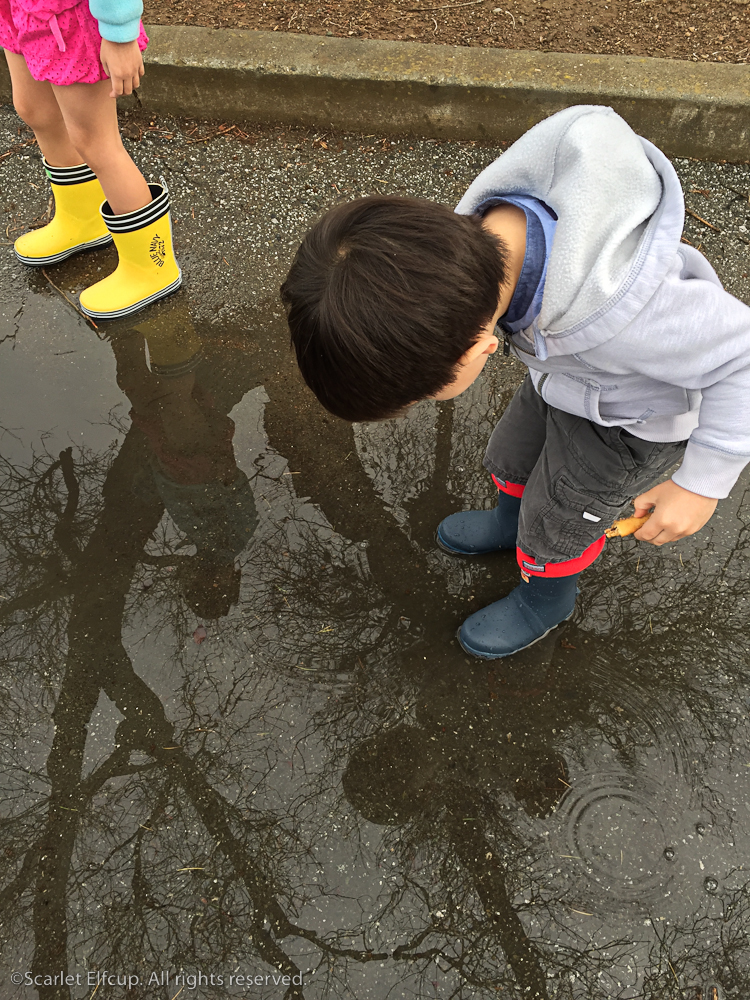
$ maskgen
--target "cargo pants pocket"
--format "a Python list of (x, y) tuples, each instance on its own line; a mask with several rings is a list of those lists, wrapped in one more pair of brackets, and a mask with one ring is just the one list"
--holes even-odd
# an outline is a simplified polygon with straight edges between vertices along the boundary
[(617, 518), (630, 501), (630, 495), (596, 494), (584, 491), (562, 475), (556, 481), (553, 494), (532, 519), (527, 532), (521, 524), (522, 548), (545, 561), (559, 561), (580, 556), (583, 551), (601, 537)]

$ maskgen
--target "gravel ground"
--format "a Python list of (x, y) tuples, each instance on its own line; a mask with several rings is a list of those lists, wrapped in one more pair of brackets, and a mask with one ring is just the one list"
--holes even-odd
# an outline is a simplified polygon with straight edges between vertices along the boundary
[[(127, 146), (148, 176), (165, 175), (173, 198), (176, 240), (187, 281), (187, 290), (200, 314), (247, 318), (261, 325), (297, 245), (311, 219), (339, 201), (375, 193), (410, 194), (455, 204), (473, 177), (502, 150), (473, 143), (382, 139), (376, 136), (321, 134), (296, 130), (243, 131), (237, 126), (221, 137), (216, 124), (150, 118), (134, 111), (121, 118)], [(729, 290), (749, 302), (748, 251), (750, 244), (750, 166), (675, 160), (684, 187), (688, 209), (684, 238), (704, 250)], [(2, 108), (3, 146), (15, 151), (2, 162), (4, 225), (9, 239), (20, 233), (32, 218), (41, 220), (49, 204), (41, 172), (30, 164), (39, 157), (32, 140), (9, 108)], [(83, 283), (95, 257), (85, 256), (67, 265), (72, 280)], [(14, 271), (16, 281), (25, 281), (27, 272), (8, 255), (3, 266)]]

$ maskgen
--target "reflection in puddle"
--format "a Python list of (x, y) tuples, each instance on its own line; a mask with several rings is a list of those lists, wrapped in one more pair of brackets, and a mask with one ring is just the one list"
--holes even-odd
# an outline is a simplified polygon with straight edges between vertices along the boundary
[[(452, 639), (457, 622), (516, 585), (513, 555), (463, 562), (435, 549), (433, 528), (448, 513), (492, 496), (479, 464), (484, 440), (521, 374), (497, 358), (469, 394), (453, 403), (421, 406), (400, 424), (348, 427), (318, 410), (294, 371), (280, 316), (257, 343), (227, 325), (194, 324), (181, 294), (97, 342), (88, 328), (61, 313), (54, 360), (29, 333), (58, 303), (39, 291), (19, 312), (17, 346), (4, 355), (6, 413), (1, 516), (3, 818), (0, 827), (3, 972), (113, 970), (142, 977), (127, 996), (173, 1000), (176, 975), (214, 974), (210, 997), (248, 996), (228, 975), (289, 976), (289, 983), (252, 985), (258, 997), (435, 997), (600, 998), (746, 996), (750, 990), (748, 689), (746, 618), (747, 505), (740, 489), (707, 531), (665, 551), (617, 541), (586, 577), (576, 619), (516, 658), (490, 666), (467, 659)], [(52, 984), (3, 988), (2, 996), (78, 999), (92, 990)], [(30, 388), (36, 362), (45, 366), (50, 390), (41, 411)]]

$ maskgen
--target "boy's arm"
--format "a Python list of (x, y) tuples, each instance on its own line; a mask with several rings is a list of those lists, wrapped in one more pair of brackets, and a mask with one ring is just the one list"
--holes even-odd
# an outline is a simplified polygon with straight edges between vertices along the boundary
[(717, 499), (699, 495), (683, 488), (672, 480), (668, 480), (635, 498), (633, 502), (635, 507), (634, 516), (642, 516), (653, 510), (649, 520), (634, 534), (637, 539), (647, 541), (659, 546), (695, 533), (705, 525), (713, 514), (718, 503)]
[(652, 331), (638, 344), (633, 344), (633, 369), (663, 382), (702, 392), (699, 422), (688, 441), (682, 464), (670, 480), (635, 498), (636, 512), (645, 513), (653, 507), (653, 515), (635, 537), (661, 544), (696, 532), (710, 519), (718, 499), (726, 497), (750, 459), (750, 309), (712, 281), (696, 278), (680, 280), (679, 313), (683, 321), (668, 313), (675, 307), (675, 299), (668, 295), (659, 303), (651, 302), (649, 311), (653, 313), (646, 327)]

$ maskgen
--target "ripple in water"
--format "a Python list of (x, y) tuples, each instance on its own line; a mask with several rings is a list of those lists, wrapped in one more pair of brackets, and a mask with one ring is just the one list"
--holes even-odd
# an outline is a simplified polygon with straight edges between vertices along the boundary
[(637, 778), (624, 772), (611, 771), (591, 774), (577, 780), (560, 804), (558, 815), (562, 822), (570, 856), (576, 859), (599, 892), (623, 901), (636, 901), (642, 904), (653, 894), (661, 894), (673, 876), (674, 832), (666, 789), (649, 781), (642, 775)]

